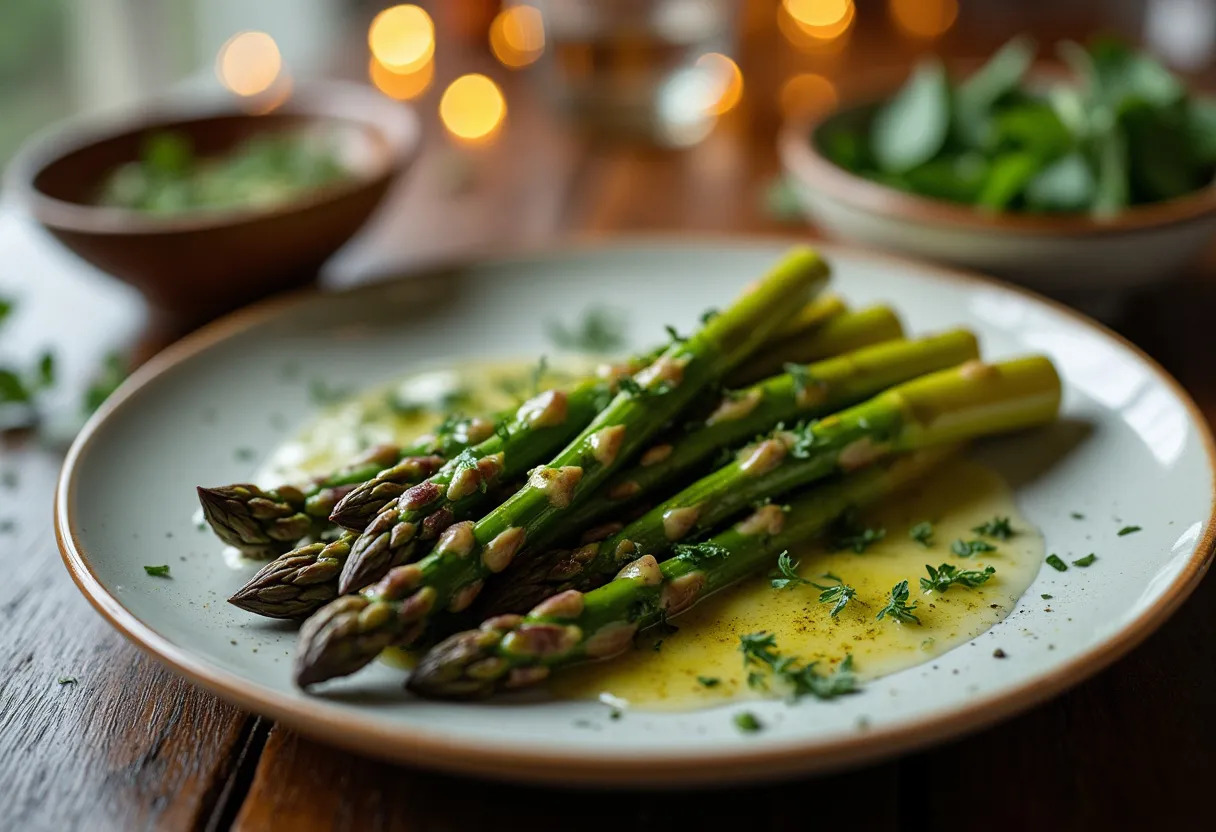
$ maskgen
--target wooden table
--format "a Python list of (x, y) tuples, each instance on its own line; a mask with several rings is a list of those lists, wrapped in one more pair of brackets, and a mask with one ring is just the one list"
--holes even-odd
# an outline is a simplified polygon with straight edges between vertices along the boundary
[[(1176, 821), (1195, 829), (1207, 815), (1205, 789), (1216, 777), (1216, 723), (1206, 711), (1215, 701), (1216, 584), (1209, 580), (1164, 628), (1117, 665), (1049, 704), (972, 737), (849, 773), (772, 786), (679, 793), (622, 792), (610, 795), (489, 783), (410, 770), (334, 750), (223, 702), (175, 677), (109, 629), (76, 590), (61, 565), (51, 530), (51, 495), (61, 453), (28, 437), (0, 444), (0, 470), (15, 471), (16, 482), (0, 488), (0, 521), (13, 520), (0, 542), (0, 828), (19, 830), (111, 829), (384, 830), (507, 828), (659, 829), (696, 828), (951, 829), (1117, 829)], [(762, 195), (777, 167), (771, 141), (772, 121), (746, 109), (730, 114), (706, 142), (685, 152), (605, 145), (574, 135), (540, 104), (517, 76), (507, 84), (511, 121), (495, 145), (459, 154), (430, 123), (424, 158), (363, 241), (336, 262), (327, 279), (341, 285), (398, 265), (406, 269), (455, 253), (532, 246), (568, 236), (652, 232), (807, 232), (772, 220), (762, 209)], [(64, 387), (77, 389), (104, 345), (131, 336), (139, 322), (138, 306), (127, 291), (81, 273), (11, 212), (0, 212), (0, 293), (18, 287), (25, 301), (4, 343), (5, 351), (54, 342), (68, 371)], [(1174, 372), (1212, 420), (1216, 410), (1209, 318), (1216, 295), (1200, 275), (1140, 298), (1120, 328)]]

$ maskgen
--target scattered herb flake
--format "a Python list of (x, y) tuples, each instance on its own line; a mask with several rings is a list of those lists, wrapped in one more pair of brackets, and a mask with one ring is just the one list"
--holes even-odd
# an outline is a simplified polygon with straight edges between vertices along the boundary
[(922, 521), (912, 526), (909, 530), (909, 537), (923, 547), (928, 548), (932, 546), (934, 533), (934, 525), (929, 521)]
[(58, 684), (62, 686), (67, 685), (73, 685), (78, 684), (78, 679), (75, 677), (70, 677), (62, 676), (58, 678)]
[(835, 580), (835, 584), (823, 584), (815, 583), (811, 585), (821, 590), (818, 599), (818, 603), (832, 603), (833, 606), (829, 613), (830, 617), (836, 618), (849, 602), (856, 597), (857, 591), (854, 587), (843, 583), (842, 579), (828, 573), (823, 576)]
[(170, 577), (170, 567), (167, 565), (145, 565), (143, 568), (146, 574), (150, 576), (161, 577)]
[(778, 556), (778, 570), (781, 576), (771, 580), (771, 586), (775, 589), (781, 590), (800, 585), (808, 585), (812, 582), (801, 577), (797, 571), (799, 563), (792, 560), (787, 549)]
[(255, 459), (256, 453), (253, 449), (246, 447), (241, 447), (234, 450), (234, 456), (239, 461), (249, 461)]
[(1016, 535), (1016, 531), (1012, 529), (1009, 517), (996, 516), (991, 520), (978, 526), (973, 527), (972, 531), (983, 536), (1005, 541)]
[(1040, 595), (1043, 600), (1049, 600), (1053, 599), (1054, 596), (1050, 594), (1044, 593)]
[(811, 662), (804, 665), (795, 657), (782, 655), (777, 649), (774, 634), (762, 631), (740, 636), (740, 649), (745, 669), (756, 668), (761, 670), (750, 670), (748, 677), (749, 688), (767, 689), (768, 685), (762, 672), (765, 668), (790, 691), (791, 699), (796, 700), (808, 695), (820, 699), (829, 699), (856, 692), (859, 688), (853, 669), (853, 660), (850, 654), (830, 674), (816, 673), (817, 662)]
[(707, 324), (721, 313), (717, 308), (708, 308), (700, 315), (699, 319), (702, 324)]
[(1046, 563), (1058, 571), (1062, 572), (1067, 571), (1067, 565), (1057, 554), (1051, 554), (1046, 559)]
[(817, 383), (811, 374), (807, 366), (803, 364), (793, 363), (785, 363), (783, 366), (784, 372), (791, 377), (796, 395), (800, 395)]
[(350, 395), (349, 389), (337, 386), (330, 386), (324, 379), (314, 378), (309, 383), (308, 389), (310, 398), (314, 404), (321, 405), (333, 404), (346, 398)]
[(1071, 518), (1075, 520), (1084, 520), (1086, 516), (1082, 513), (1074, 511), (1070, 513)]
[(888, 616), (900, 623), (914, 622), (920, 625), (920, 619), (913, 613), (919, 602), (906, 603), (909, 596), (908, 582), (904, 580), (896, 584), (891, 590), (887, 604), (877, 613), (876, 620), (880, 620)]
[(724, 558), (730, 556), (730, 550), (726, 548), (708, 541), (695, 544), (678, 544), (672, 547), (674, 555), (695, 565), (699, 565), (711, 558)]
[(698, 676), (697, 679), (698, 683), (707, 688), (712, 688), (718, 686), (721, 680), (717, 677)]
[(747, 711), (743, 711), (736, 714), (733, 720), (735, 724), (741, 731), (749, 733), (757, 732), (763, 729), (763, 725), (753, 712)]
[(1121, 537), (1141, 531), (1142, 527), (1135, 525), (1132, 525), (1121, 528), (1116, 535)]
[(1088, 567), (1097, 560), (1096, 554), (1091, 553), (1083, 557), (1072, 561), (1072, 565), (1083, 568)]
[(960, 557), (969, 557), (977, 553), (995, 551), (996, 547), (988, 542), (976, 539), (969, 541), (958, 539), (953, 542), (951, 546), (951, 552)]
[(923, 592), (935, 591), (944, 592), (956, 584), (970, 588), (974, 588), (988, 581), (996, 571), (994, 567), (989, 566), (982, 570), (959, 570), (955, 565), (944, 563), (936, 568), (926, 563), (928, 578), (920, 578), (920, 586)]

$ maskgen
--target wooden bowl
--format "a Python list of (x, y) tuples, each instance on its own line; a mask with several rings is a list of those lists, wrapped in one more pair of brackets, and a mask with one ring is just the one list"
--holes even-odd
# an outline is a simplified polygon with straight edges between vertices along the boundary
[[(193, 326), (260, 297), (313, 279), (321, 265), (365, 223), (390, 187), (417, 155), (421, 130), (414, 111), (363, 86), (328, 82), (296, 91), (287, 102), (267, 114), (250, 114), (234, 99), (150, 105), (133, 114), (68, 121), (29, 141), (10, 166), (7, 184), (27, 210), (62, 243), (86, 261), (137, 288), (149, 303), (154, 319), (179, 328)], [(166, 129), (187, 135), (200, 155), (217, 155), (261, 132), (284, 129), (321, 130), (334, 137), (336, 152), (352, 176), (272, 207), (185, 213), (171, 218), (94, 204), (106, 177), (120, 165), (137, 159), (146, 136)]]
[(1169, 201), (1132, 207), (1106, 220), (1078, 214), (1047, 214), (987, 213), (973, 208), (888, 187), (839, 167), (819, 151), (817, 135), (838, 120), (863, 120), (898, 87), (892, 86), (884, 96), (818, 117), (792, 122), (783, 129), (778, 142), (781, 159), (804, 213), (820, 229), (831, 236), (882, 249), (995, 274), (1046, 292), (1079, 298), (1078, 293), (1121, 293), (1172, 277), (1203, 253), (1216, 233), (1216, 187), (1210, 186)]

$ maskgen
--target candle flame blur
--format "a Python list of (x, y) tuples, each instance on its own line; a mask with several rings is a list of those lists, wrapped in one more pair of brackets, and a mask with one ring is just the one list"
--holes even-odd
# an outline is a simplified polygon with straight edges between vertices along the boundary
[(388, 69), (398, 74), (407, 74), (423, 68), (433, 57), (435, 46), (435, 36), (434, 25), (428, 13), (418, 6), (406, 4), (389, 7), (377, 14), (369, 27), (368, 43), (373, 56)]
[(503, 10), (492, 21), (489, 32), (489, 39), (492, 52), (503, 65), (512, 68), (520, 68), (535, 62), (543, 52), (545, 44), (543, 19), (539, 10), (529, 5), (518, 5)]
[(282, 58), (277, 44), (268, 33), (257, 31), (244, 31), (234, 35), (226, 41), (219, 51), (216, 62), (216, 74), (222, 84), (233, 93), (242, 96), (253, 96), (270, 89), (280, 74), (282, 67)]
[(783, 0), (778, 13), (779, 26), (789, 39), (797, 44), (800, 35), (819, 41), (831, 41), (846, 33), (852, 26), (856, 12), (853, 0)]
[(933, 38), (942, 35), (952, 27), (958, 15), (959, 9), (957, 0), (889, 0), (889, 10), (891, 18), (903, 32), (914, 37)]
[(423, 94), (431, 85), (434, 75), (434, 61), (430, 60), (417, 69), (403, 73), (397, 72), (378, 61), (374, 55), (369, 58), (369, 77), (374, 86), (387, 96), (399, 100), (412, 100)]
[(826, 112), (834, 108), (838, 101), (838, 95), (834, 84), (827, 78), (819, 74), (807, 72), (794, 75), (783, 84), (779, 94), (779, 101), (782, 112), (788, 119), (815, 115)]
[(716, 89), (720, 90), (708, 108), (708, 112), (718, 115), (728, 112), (738, 104), (743, 95), (744, 85), (742, 73), (738, 66), (731, 58), (719, 53), (707, 53), (697, 58), (696, 65), (711, 74)]
[(445, 89), (439, 104), (439, 115), (446, 129), (454, 136), (466, 142), (478, 143), (490, 140), (499, 130), (505, 119), (507, 110), (504, 95), (496, 83), (483, 74), (466, 74), (456, 79)]

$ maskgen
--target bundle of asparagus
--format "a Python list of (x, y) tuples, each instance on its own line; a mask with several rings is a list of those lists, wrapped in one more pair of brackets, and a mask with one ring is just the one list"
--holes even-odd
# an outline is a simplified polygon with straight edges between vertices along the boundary
[[(994, 364), (981, 363), (974, 335), (961, 330), (905, 341), (897, 317), (885, 306), (849, 313), (834, 296), (815, 296), (826, 282), (827, 267), (812, 250), (798, 248), (729, 308), (707, 317), (697, 332), (562, 390), (544, 391), (508, 416), (456, 421), (405, 449), (386, 449), (309, 487), (200, 489), (207, 515), (221, 537), (246, 551), (277, 554), (302, 537), (318, 537), (268, 563), (230, 600), (241, 607), (270, 617), (308, 617), (301, 631), (295, 678), (302, 687), (356, 671), (388, 647), (435, 643), (410, 676), (409, 688), (425, 696), (469, 697), (529, 684), (570, 663), (611, 657), (627, 647), (635, 633), (756, 572), (770, 569), (782, 550), (814, 536), (847, 511), (879, 499), (917, 478), (968, 439), (1040, 425), (1056, 417), (1060, 382), (1049, 360), (1035, 357)], [(449, 635), (484, 618), (482, 626)]]

